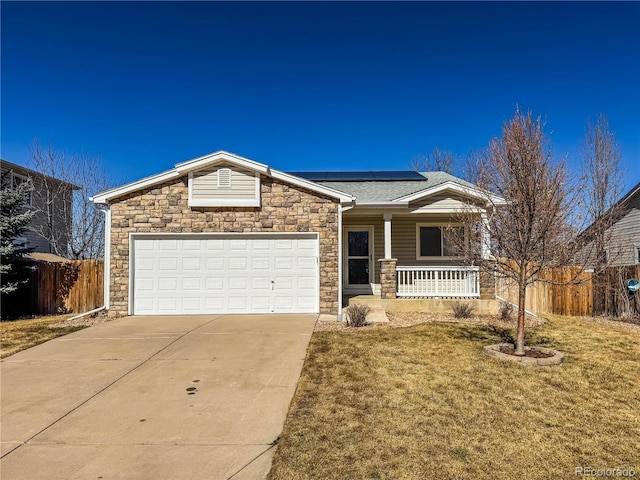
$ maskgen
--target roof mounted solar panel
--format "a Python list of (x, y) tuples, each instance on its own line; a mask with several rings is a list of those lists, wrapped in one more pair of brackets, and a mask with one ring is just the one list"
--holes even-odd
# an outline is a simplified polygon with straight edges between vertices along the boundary
[(426, 180), (426, 178), (418, 172), (414, 171), (335, 171), (333, 172), (288, 172), (292, 175), (300, 177), (312, 181), (334, 181), (339, 182), (362, 181), (405, 181), (409, 180), (414, 181)]

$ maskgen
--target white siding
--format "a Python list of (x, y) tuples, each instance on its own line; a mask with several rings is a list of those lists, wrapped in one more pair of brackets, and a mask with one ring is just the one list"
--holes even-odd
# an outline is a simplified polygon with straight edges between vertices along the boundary
[(411, 213), (418, 213), (422, 212), (429, 213), (439, 213), (437, 212), (448, 213), (457, 210), (462, 210), (468, 207), (466, 201), (462, 201), (460, 197), (450, 194), (445, 193), (443, 194), (431, 196), (426, 199), (420, 200), (411, 204), (410, 209)]
[[(193, 173), (192, 198), (196, 200), (200, 200), (215, 199), (219, 200), (230, 199), (256, 199), (256, 177), (253, 171), (241, 169), (235, 166), (227, 165), (219, 165), (212, 168), (204, 169)], [(218, 171), (222, 168), (230, 169), (231, 173), (231, 188), (222, 187), (218, 187)]]

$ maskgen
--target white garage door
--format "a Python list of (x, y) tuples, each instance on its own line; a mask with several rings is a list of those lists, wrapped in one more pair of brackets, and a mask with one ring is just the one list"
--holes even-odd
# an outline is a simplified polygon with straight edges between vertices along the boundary
[(176, 234), (152, 236), (134, 235), (132, 267), (133, 315), (157, 314), (268, 313), (317, 313), (319, 309), (318, 234)]

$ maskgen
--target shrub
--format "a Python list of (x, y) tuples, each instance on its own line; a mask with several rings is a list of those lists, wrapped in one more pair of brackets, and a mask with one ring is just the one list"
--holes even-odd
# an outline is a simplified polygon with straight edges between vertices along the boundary
[(513, 317), (513, 311), (514, 309), (512, 304), (507, 302), (501, 302), (500, 307), (500, 320), (503, 321), (508, 322), (506, 321), (511, 321)]
[(471, 304), (467, 302), (455, 301), (452, 305), (453, 314), (455, 318), (469, 318), (472, 313), (474, 308)]
[(359, 327), (366, 326), (367, 324), (366, 318), (370, 311), (370, 307), (366, 305), (362, 304), (352, 304), (347, 307), (347, 318), (346, 322), (348, 326), (353, 327)]

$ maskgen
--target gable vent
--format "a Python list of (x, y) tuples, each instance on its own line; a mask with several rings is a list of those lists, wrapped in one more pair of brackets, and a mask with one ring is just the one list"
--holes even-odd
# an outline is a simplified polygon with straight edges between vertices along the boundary
[(231, 188), (231, 170), (228, 168), (222, 168), (218, 170), (218, 188)]

